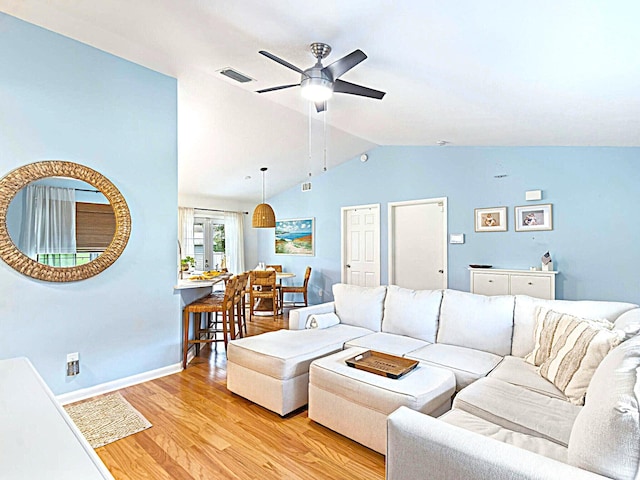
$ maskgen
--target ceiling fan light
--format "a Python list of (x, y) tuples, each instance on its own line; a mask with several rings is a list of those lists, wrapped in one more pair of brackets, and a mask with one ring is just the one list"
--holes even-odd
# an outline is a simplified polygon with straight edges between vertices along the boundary
[(306, 99), (315, 102), (323, 102), (329, 99), (332, 95), (333, 91), (331, 82), (322, 78), (309, 78), (301, 81), (301, 95)]

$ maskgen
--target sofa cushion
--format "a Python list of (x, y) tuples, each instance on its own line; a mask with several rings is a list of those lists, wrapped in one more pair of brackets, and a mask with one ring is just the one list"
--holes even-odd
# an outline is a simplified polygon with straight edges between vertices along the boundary
[(412, 290), (391, 285), (387, 287), (387, 292), (384, 304), (384, 316), (382, 326), (383, 332), (414, 337), (435, 344), (442, 296), (442, 290)]
[(340, 324), (326, 329), (292, 330), (279, 330), (229, 341), (227, 352), (228, 361), (278, 379), (288, 379), (308, 372), (310, 363), (315, 359), (343, 349), (344, 342), (373, 332), (363, 328)]
[(332, 288), (335, 306), (335, 311), (343, 324), (366, 328), (375, 332), (380, 331), (382, 322), (384, 301), (386, 293), (386, 287), (382, 286), (378, 287), (362, 287), (354, 285), (340, 284), (334, 284)]
[(407, 336), (378, 332), (348, 341), (343, 348), (360, 347), (393, 355), (402, 356), (408, 352), (421, 348), (429, 344), (428, 342)]
[(592, 376), (598, 366), (611, 349), (618, 345), (625, 336), (620, 332), (612, 331), (569, 315), (562, 315), (558, 321), (553, 338), (552, 350), (549, 358), (543, 362), (540, 368), (540, 374), (553, 383), (566, 395), (569, 401), (577, 405), (583, 405), (586, 391)]
[(449, 424), (454, 425), (490, 438), (519, 447), (550, 458), (566, 463), (568, 451), (567, 447), (565, 447), (541, 437), (510, 430), (464, 411), (459, 409), (453, 409), (438, 418)]
[(489, 377), (480, 379), (458, 393), (454, 400), (453, 407), (460, 409), (508, 429), (534, 436), (542, 437), (564, 446), (568, 445), (573, 423), (581, 408), (568, 402), (539, 393)]
[(453, 345), (441, 344), (432, 344), (411, 352), (404, 355), (408, 358), (415, 359), (428, 364), (446, 368), (452, 371), (456, 378), (457, 390), (460, 390), (480, 378), (485, 376), (499, 364), (503, 357), (486, 352)]
[(562, 313), (567, 313), (578, 317), (596, 319), (603, 319), (613, 322), (622, 314), (639, 306), (634, 304), (619, 302), (595, 301), (551, 300), (546, 300), (517, 294), (515, 301), (513, 338), (511, 355), (523, 357), (532, 351), (534, 347), (534, 333), (536, 318), (536, 308), (541, 306)]
[(447, 344), (467, 347), (503, 356), (510, 355), (513, 324), (514, 296), (486, 296), (446, 289), (443, 296), (437, 342)]
[(595, 472), (602, 475), (622, 480), (640, 479), (640, 338), (636, 337), (620, 345), (607, 355), (595, 372), (588, 389), (585, 404), (576, 419), (569, 443), (568, 462), (572, 465)]
[(564, 394), (554, 385), (539, 374), (537, 367), (525, 362), (522, 358), (513, 356), (506, 356), (503, 360), (489, 375), (489, 377), (509, 383), (520, 386), (529, 390), (563, 400), (567, 400)]

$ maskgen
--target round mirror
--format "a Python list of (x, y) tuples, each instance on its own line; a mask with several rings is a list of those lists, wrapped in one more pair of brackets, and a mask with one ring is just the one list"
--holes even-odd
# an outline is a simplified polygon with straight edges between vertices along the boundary
[(127, 244), (131, 228), (130, 214), (124, 197), (108, 179), (92, 169), (75, 163), (60, 161), (45, 161), (27, 165), (14, 170), (0, 180), (0, 257), (10, 266), (23, 274), (43, 280), (61, 282), (81, 280), (95, 275), (107, 268), (119, 257)]

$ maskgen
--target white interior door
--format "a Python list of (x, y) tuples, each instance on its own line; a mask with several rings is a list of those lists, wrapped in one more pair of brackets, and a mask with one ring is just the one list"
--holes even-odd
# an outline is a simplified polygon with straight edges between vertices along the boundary
[(389, 204), (389, 284), (394, 284), (402, 287), (414, 289), (442, 289), (447, 288), (448, 281), (447, 272), (447, 235), (446, 198), (435, 198), (405, 202), (395, 202)]
[(362, 286), (380, 286), (380, 208), (379, 204), (342, 208), (342, 269), (341, 282)]

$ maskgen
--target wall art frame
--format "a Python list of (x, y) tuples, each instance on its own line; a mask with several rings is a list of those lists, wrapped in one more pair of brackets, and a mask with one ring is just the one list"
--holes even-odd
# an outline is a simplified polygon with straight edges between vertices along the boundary
[(474, 209), (475, 227), (475, 232), (503, 232), (508, 230), (507, 207), (489, 207), (487, 208), (478, 208)]
[(528, 231), (534, 231), (553, 230), (553, 211), (552, 204), (537, 204), (535, 205), (518, 206), (514, 207), (515, 223), (515, 230), (519, 232)]
[(315, 256), (315, 217), (305, 217), (303, 218), (276, 220), (275, 235), (275, 255)]

